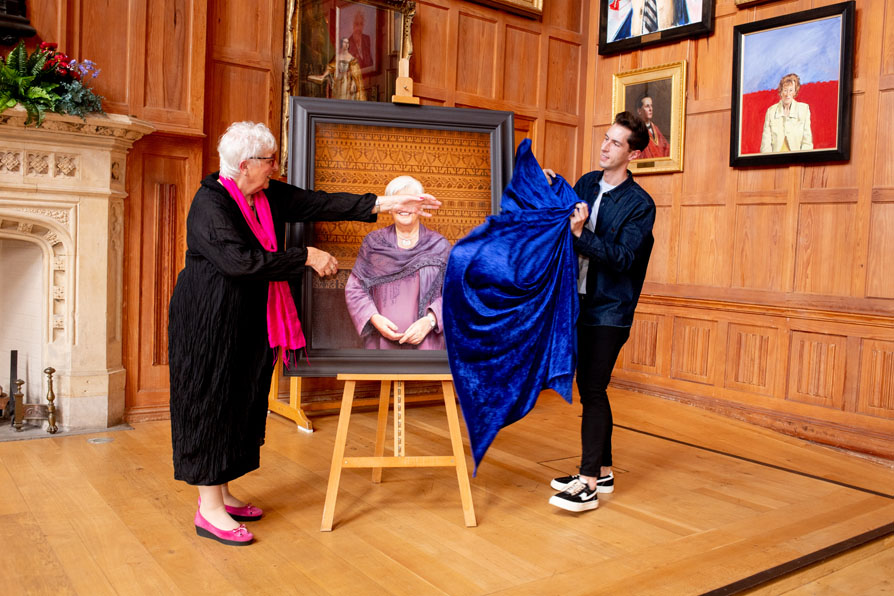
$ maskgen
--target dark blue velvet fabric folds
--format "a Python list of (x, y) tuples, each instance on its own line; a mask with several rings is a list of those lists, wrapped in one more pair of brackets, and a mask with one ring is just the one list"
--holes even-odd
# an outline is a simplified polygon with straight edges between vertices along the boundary
[(579, 199), (567, 182), (559, 176), (550, 187), (530, 148), (530, 140), (525, 139), (518, 148), (513, 176), (503, 195), (500, 214), (492, 216), (457, 242), (450, 254), (443, 289), (444, 329), (450, 367), (470, 438), (476, 469), (500, 429), (522, 418), (532, 409), (541, 390), (551, 387), (570, 403), (577, 356), (575, 326), (579, 309), (577, 293), (577, 257), (573, 249), (568, 219)]

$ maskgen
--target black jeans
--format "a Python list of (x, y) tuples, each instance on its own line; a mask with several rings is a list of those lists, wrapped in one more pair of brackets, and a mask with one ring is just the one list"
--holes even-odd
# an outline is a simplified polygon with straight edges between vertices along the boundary
[(590, 326), (578, 325), (578, 352), (577, 385), (579, 390), (583, 412), (581, 426), (582, 455), (580, 469), (580, 474), (597, 478), (600, 474), (600, 467), (612, 465), (611, 441), (613, 422), (611, 409), (606, 390), (611, 378), (612, 371), (620, 351), (630, 334), (630, 327)]

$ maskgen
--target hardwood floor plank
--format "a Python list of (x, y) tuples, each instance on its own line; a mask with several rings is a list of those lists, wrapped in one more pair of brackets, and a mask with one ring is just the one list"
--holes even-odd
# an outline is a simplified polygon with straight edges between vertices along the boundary
[[(294, 424), (271, 414), (260, 469), (230, 484), (233, 493), (266, 509), (263, 520), (249, 524), (259, 540), (252, 546), (235, 549), (196, 536), (192, 523), (197, 495), (195, 488), (173, 479), (169, 422), (140, 423), (131, 431), (101, 434), (113, 441), (95, 446), (84, 436), (53, 437), (0, 445), (0, 540), (20, 540), (28, 561), (49, 560), (45, 573), (68, 593), (89, 595), (118, 593), (387, 595), (584, 594), (695, 594), (749, 578), (788, 561), (798, 561), (894, 521), (894, 499), (877, 495), (894, 487), (894, 470), (679, 404), (612, 390), (617, 426), (614, 430), (616, 493), (600, 496), (600, 509), (578, 516), (548, 505), (550, 477), (575, 470), (579, 459), (579, 409), (546, 392), (528, 417), (500, 431), (471, 485), (479, 527), (465, 528), (456, 476), (451, 468), (385, 469), (382, 484), (372, 484), (368, 470), (345, 470), (337, 499), (334, 532), (319, 532), (338, 416), (316, 416), (314, 434), (297, 433)], [(408, 455), (444, 455), (451, 450), (443, 405), (407, 409), (406, 434)], [(372, 409), (352, 415), (346, 456), (372, 455), (377, 413)], [(855, 568), (866, 580), (852, 584), (866, 590), (886, 589), (885, 576), (873, 572), (891, 563), (884, 550), (870, 552), (835, 572)], [(843, 591), (847, 579), (812, 575), (815, 590)], [(25, 580), (38, 593), (45, 588), (39, 575)]]
[(28, 513), (0, 515), (0, 545), (3, 545), (3, 593), (10, 596), (17, 594), (77, 594), (76, 589), (66, 574), (62, 564), (34, 518)]

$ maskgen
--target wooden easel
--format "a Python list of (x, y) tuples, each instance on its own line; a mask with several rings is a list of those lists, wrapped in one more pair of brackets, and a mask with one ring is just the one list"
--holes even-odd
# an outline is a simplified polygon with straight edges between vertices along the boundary
[(283, 365), (280, 350), (280, 354), (277, 358), (271, 382), (270, 392), (268, 396), (268, 410), (294, 421), (298, 429), (307, 432), (313, 432), (313, 425), (301, 407), (301, 377), (294, 376), (290, 377), (289, 404), (281, 403), (278, 398)]
[[(477, 525), (471, 496), (471, 492), (459, 424), (452, 379), (450, 374), (340, 374), (336, 377), (345, 383), (320, 531), (331, 531), (333, 522), (335, 506), (342, 468), (372, 468), (372, 482), (377, 483), (381, 481), (383, 467), (455, 467), (457, 475), (466, 527), (473, 527)], [(441, 381), (453, 454), (438, 456), (407, 456), (405, 452), (405, 423), (404, 384), (408, 381)], [(376, 436), (373, 457), (344, 457), (345, 447), (356, 382), (362, 380), (381, 381)], [(384, 456), (385, 435), (392, 383), (394, 384), (394, 456)]]

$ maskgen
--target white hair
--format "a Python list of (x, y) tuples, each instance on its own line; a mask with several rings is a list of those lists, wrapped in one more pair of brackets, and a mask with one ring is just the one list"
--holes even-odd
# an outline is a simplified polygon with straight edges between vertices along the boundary
[(404, 175), (395, 178), (389, 182), (385, 190), (384, 196), (392, 196), (398, 194), (424, 194), (424, 189), (421, 183), (416, 179), (410, 176)]
[(229, 178), (234, 178), (240, 174), (239, 165), (248, 158), (266, 156), (276, 150), (276, 142), (272, 133), (264, 124), (247, 121), (232, 123), (219, 140), (217, 148), (220, 160), (220, 175)]

